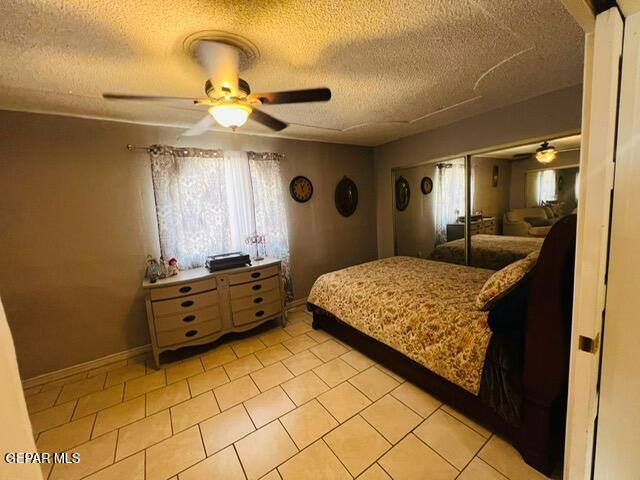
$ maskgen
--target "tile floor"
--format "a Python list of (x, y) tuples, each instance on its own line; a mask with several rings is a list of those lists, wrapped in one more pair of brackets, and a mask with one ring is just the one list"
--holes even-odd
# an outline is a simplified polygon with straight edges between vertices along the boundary
[(399, 479), (524, 480), (546, 478), (525, 464), (517, 452), (499, 437), (327, 334), (311, 328), (311, 316), (303, 309), (290, 311), (288, 326), (274, 328), (222, 344), (202, 354), (164, 365), (156, 372), (148, 357), (122, 361), (29, 389), (25, 392), (38, 448), (42, 451), (79, 451), (82, 461), (78, 465), (44, 465), (45, 479), (138, 480), (196, 480), (206, 478), (243, 479)]

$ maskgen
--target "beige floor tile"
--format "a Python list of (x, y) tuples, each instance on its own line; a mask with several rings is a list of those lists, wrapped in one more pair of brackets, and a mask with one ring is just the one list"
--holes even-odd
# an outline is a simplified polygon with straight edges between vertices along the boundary
[(262, 476), (260, 480), (282, 480), (282, 478), (278, 472), (276, 468), (263, 477)]
[(127, 400), (147, 393), (162, 387), (166, 385), (164, 368), (161, 370), (155, 371), (142, 377), (127, 381), (125, 384), (125, 388), (124, 399)]
[(311, 326), (304, 322), (298, 321), (296, 322), (290, 322), (284, 329), (290, 336), (294, 337), (305, 333), (313, 329)]
[(324, 363), (310, 351), (306, 350), (286, 359), (281, 362), (295, 375), (299, 375)]
[(175, 406), (171, 408), (171, 417), (174, 433), (179, 432), (219, 413), (220, 411), (212, 391), (208, 391), (202, 394)]
[(146, 394), (146, 415), (150, 415), (159, 411), (167, 408), (189, 399), (191, 397), (187, 381), (183, 379), (183, 380), (170, 384), (165, 387), (153, 391)]
[(292, 309), (287, 312), (287, 323), (297, 323), (302, 322), (309, 323), (312, 318), (311, 313), (307, 311), (305, 306), (299, 307), (301, 308)]
[(87, 372), (87, 377), (90, 377), (115, 370), (125, 366), (128, 364), (127, 359), (115, 362), (92, 369)]
[(78, 399), (78, 403), (73, 416), (74, 419), (88, 415), (122, 402), (123, 398), (124, 385), (120, 384), (85, 396)]
[(74, 464), (58, 464), (54, 465), (48, 480), (76, 480), (87, 476), (112, 464), (114, 459), (114, 453), (116, 446), (117, 436), (117, 432), (114, 431), (78, 446), (73, 451), (80, 454), (81, 462)]
[(338, 422), (326, 411), (318, 401), (314, 399), (302, 406), (292, 411), (280, 418), (281, 422), (295, 443), (298, 449), (302, 450), (312, 443), (337, 426)]
[(230, 345), (237, 357), (240, 358), (245, 356), (257, 352), (267, 347), (258, 337), (250, 337), (231, 343)]
[(447, 404), (443, 404), (440, 408), (452, 416), (456, 418), (469, 427), (487, 439), (491, 436), (492, 432), (488, 429), (484, 427)]
[(421, 440), (442, 456), (450, 463), (460, 470), (473, 458), (487, 440), (485, 438), (442, 410), (438, 410), (425, 420), (414, 432)]
[(306, 333), (306, 334), (318, 343), (322, 343), (332, 338), (332, 336), (323, 330), (311, 330)]
[(275, 387), (245, 402), (244, 404), (250, 416), (257, 428), (261, 427), (275, 419), (294, 409), (295, 405), (280, 387)]
[(358, 480), (392, 480), (390, 476), (376, 463), (370, 467), (361, 475), (358, 478)]
[(451, 480), (455, 479), (459, 472), (436, 453), (421, 441), (414, 434), (409, 434), (381, 458), (378, 462), (391, 477), (395, 479), (420, 480), (428, 479), (433, 480)]
[(102, 390), (106, 376), (106, 372), (105, 373), (64, 385), (56, 403), (64, 403), (70, 400)]
[(282, 384), (281, 386), (294, 403), (299, 406), (327, 391), (329, 388), (314, 372), (309, 371)]
[(363, 354), (355, 350), (351, 350), (340, 357), (346, 362), (354, 368), (360, 372), (365, 370), (374, 365), (375, 362), (371, 359)]
[(281, 344), (278, 344), (258, 352), (255, 354), (258, 359), (264, 366), (268, 366), (292, 356), (291, 352), (287, 349)]
[(370, 367), (370, 368), (351, 378), (349, 382), (355, 386), (363, 393), (372, 400), (377, 400), (398, 386), (398, 382), (394, 379), (380, 370), (374, 367)]
[(458, 480), (510, 480), (501, 474), (478, 457), (475, 457), (458, 477)]
[(139, 453), (114, 464), (89, 476), (84, 480), (145, 480), (144, 476), (145, 458), (144, 451)]
[(219, 345), (212, 350), (202, 355), (201, 360), (205, 369), (210, 369), (215, 368), (229, 362), (237, 359), (237, 357), (229, 345)]
[(325, 436), (324, 440), (353, 476), (357, 476), (363, 472), (391, 447), (391, 446), (378, 432), (359, 416), (355, 416)]
[(542, 480), (548, 478), (543, 475), (525, 463), (520, 454), (510, 445), (505, 441), (497, 436), (493, 435), (477, 456), (483, 460), (495, 469), (510, 479), (525, 480)]
[(272, 330), (263, 334), (259, 335), (260, 340), (268, 347), (273, 346), (287, 340), (291, 338), (289, 334), (280, 327), (277, 327)]
[[(56, 387), (30, 396), (25, 398), (26, 403), (29, 413), (33, 414), (44, 410), (53, 407), (61, 391), (62, 387)], [(58, 402), (58, 404), (64, 403), (66, 402)]]
[(146, 454), (146, 480), (163, 480), (184, 470), (204, 459), (206, 455), (203, 446), (198, 426), (194, 426), (189, 429), (175, 435), (147, 449)]
[(258, 388), (263, 392), (272, 388), (284, 382), (293, 378), (293, 376), (289, 370), (281, 363), (276, 363), (272, 365), (252, 373), (251, 376)]
[(348, 350), (334, 339), (330, 339), (310, 349), (315, 355), (325, 362), (327, 362), (347, 352)]
[(184, 361), (181, 363), (166, 369), (166, 376), (167, 384), (171, 384), (186, 378), (202, 373), (204, 369), (199, 357), (198, 357)]
[(90, 438), (95, 419), (95, 414), (71, 422), (60, 426), (42, 433), (38, 438), (37, 445), (38, 450), (42, 452), (62, 452), (88, 441)]
[(191, 377), (187, 379), (192, 396), (196, 396), (206, 391), (212, 390), (217, 387), (230, 381), (223, 367), (217, 367), (212, 369), (204, 371), (204, 372)]
[(343, 360), (339, 358), (336, 358), (318, 367), (313, 370), (328, 386), (333, 387), (343, 382), (357, 374), (358, 374), (358, 371)]
[(264, 475), (297, 453), (299, 452), (279, 421), (274, 421), (240, 440), (235, 445), (246, 474), (249, 480), (257, 479)]
[(255, 371), (262, 369), (263, 365), (258, 360), (254, 354), (249, 354), (242, 357), (237, 360), (230, 362), (224, 365), (224, 369), (231, 380), (234, 380)]
[(323, 406), (341, 423), (353, 416), (371, 404), (370, 400), (352, 385), (347, 382), (345, 382), (319, 396), (318, 399)]
[(144, 364), (136, 363), (135, 364), (127, 365), (121, 367), (107, 372), (105, 388), (111, 386), (119, 384), (131, 379), (141, 377), (146, 374), (146, 368)]
[(200, 425), (202, 436), (206, 450), (208, 456), (230, 445), (255, 430), (254, 426), (243, 405), (239, 405), (202, 422)]
[(285, 480), (305, 480), (326, 479), (339, 480), (352, 478), (350, 474), (322, 440), (320, 440), (315, 443), (293, 457), (278, 468), (282, 478)]
[(171, 422), (169, 410), (165, 410), (156, 414), (143, 419), (121, 428), (119, 431), (118, 442), (116, 454), (116, 461), (142, 450), (167, 438), (172, 435)]
[(407, 379), (405, 379), (391, 370), (379, 364), (374, 365), (384, 373), (393, 378), (400, 383), (402, 383)]
[(395, 398), (390, 395), (386, 395), (362, 412), (361, 416), (386, 438), (390, 442), (394, 444), (401, 440), (402, 438), (422, 422), (422, 418)]
[(73, 400), (38, 412), (30, 416), (31, 420), (32, 428), (34, 435), (44, 431), (66, 423), (70, 421), (77, 402), (77, 400)]
[(249, 375), (230, 382), (214, 389), (215, 396), (218, 403), (219, 408), (223, 411), (229, 408), (247, 400), (259, 394), (259, 390)]
[(133, 399), (98, 412), (92, 436), (94, 438), (103, 434), (134, 422), (145, 417), (145, 397), (138, 397)]
[(240, 462), (232, 445), (208, 458), (179, 474), (179, 480), (190, 480), (221, 479), (228, 480), (245, 480), (245, 476)]
[(67, 384), (76, 382), (87, 378), (87, 372), (83, 371), (78, 373), (61, 378), (47, 383), (43, 385), (41, 391), (46, 391), (52, 389), (56, 389), (57, 387), (61, 387)]
[(442, 405), (440, 401), (430, 395), (412, 384), (405, 382), (391, 392), (392, 395), (424, 418), (428, 417)]
[(289, 340), (287, 340), (281, 343), (294, 354), (297, 354), (301, 352), (310, 348), (318, 345), (318, 343), (306, 334), (302, 334)]

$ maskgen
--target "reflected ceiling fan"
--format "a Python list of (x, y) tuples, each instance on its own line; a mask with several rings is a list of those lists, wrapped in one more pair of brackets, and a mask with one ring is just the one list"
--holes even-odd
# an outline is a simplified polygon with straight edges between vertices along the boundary
[(327, 88), (320, 88), (262, 93), (252, 93), (248, 83), (239, 77), (241, 48), (236, 44), (222, 40), (201, 39), (195, 41), (193, 49), (199, 62), (205, 69), (209, 77), (205, 84), (206, 98), (192, 98), (104, 93), (103, 98), (111, 100), (144, 101), (175, 103), (189, 103), (208, 107), (208, 115), (182, 134), (182, 136), (194, 136), (202, 134), (216, 124), (235, 130), (244, 125), (249, 118), (275, 131), (280, 131), (286, 128), (288, 124), (258, 109), (262, 105), (270, 105), (327, 101), (331, 99), (331, 91)]

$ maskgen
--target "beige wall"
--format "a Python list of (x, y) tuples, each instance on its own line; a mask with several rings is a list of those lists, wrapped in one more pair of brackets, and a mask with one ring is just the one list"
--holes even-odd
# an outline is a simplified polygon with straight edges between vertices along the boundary
[[(155, 143), (177, 144), (178, 129), (5, 111), (0, 113), (0, 183), (3, 193), (0, 211), (0, 247), (4, 260), (0, 273), (0, 290), (14, 338), (23, 379), (149, 343), (141, 283), (145, 254), (159, 252), (152, 185), (146, 152), (127, 152), (125, 144), (149, 145)], [(375, 206), (372, 150), (368, 148), (235, 134), (210, 133), (181, 143), (198, 147), (279, 152), (285, 154), (282, 169), (288, 192), (288, 181), (295, 175), (306, 175), (314, 183), (314, 197), (304, 205), (287, 199), (294, 294), (296, 298), (305, 297), (318, 274), (376, 258)], [(348, 218), (340, 217), (334, 206), (334, 188), (343, 175), (351, 177), (359, 187), (359, 205), (355, 214)]]
[[(498, 159), (483, 157), (473, 157), (472, 160), (474, 195), (473, 208), (474, 212), (481, 211), (485, 217), (496, 217), (497, 232), (501, 234), (502, 217), (509, 207), (509, 198), (511, 174), (511, 166), (509, 161), (505, 159)], [(497, 186), (493, 187), (493, 172), (494, 166), (498, 166), (498, 182)]]
[(376, 185), (378, 253), (380, 257), (393, 256), (392, 167), (409, 166), (440, 158), (544, 136), (578, 130), (580, 126), (581, 116), (581, 86), (575, 86), (530, 99), (523, 102), (508, 106), (440, 128), (401, 139), (375, 148), (374, 152), (376, 175)]

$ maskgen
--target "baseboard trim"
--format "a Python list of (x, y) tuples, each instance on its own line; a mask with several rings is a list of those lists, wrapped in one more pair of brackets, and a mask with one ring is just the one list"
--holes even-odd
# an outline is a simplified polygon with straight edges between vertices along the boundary
[(127, 360), (147, 353), (151, 351), (151, 345), (147, 344), (120, 352), (112, 354), (93, 360), (36, 376), (22, 381), (23, 389), (29, 388), (53, 381), (85, 371), (101, 367), (118, 361)]
[(291, 302), (286, 305), (287, 310), (290, 310), (301, 306), (306, 305), (308, 297), (304, 297), (299, 299), (291, 301)]

